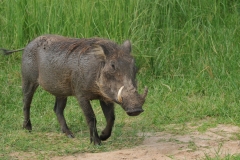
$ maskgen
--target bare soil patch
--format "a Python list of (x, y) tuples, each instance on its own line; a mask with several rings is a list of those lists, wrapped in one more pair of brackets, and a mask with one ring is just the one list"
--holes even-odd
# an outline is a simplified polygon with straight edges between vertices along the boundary
[[(187, 134), (182, 135), (176, 134), (166, 133), (168, 132), (149, 133), (145, 134), (145, 139), (142, 145), (135, 147), (131, 149), (126, 149), (109, 152), (95, 153), (85, 153), (77, 154), (70, 156), (54, 157), (50, 159), (54, 160), (104, 160), (108, 159), (111, 160), (169, 160), (174, 159), (178, 160), (193, 159), (203, 159), (207, 157), (214, 157), (218, 156), (220, 157), (224, 157), (228, 155), (236, 155), (240, 154), (240, 147), (239, 134), (240, 128), (236, 126), (230, 125), (218, 125), (217, 127), (208, 129), (206, 132), (202, 133), (196, 130), (196, 128)], [(13, 156), (16, 158), (16, 154)], [(20, 159), (22, 157), (17, 157)]]

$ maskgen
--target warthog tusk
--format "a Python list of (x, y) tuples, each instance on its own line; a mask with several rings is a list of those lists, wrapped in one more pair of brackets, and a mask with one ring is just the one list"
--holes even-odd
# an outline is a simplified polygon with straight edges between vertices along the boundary
[(119, 89), (118, 93), (117, 98), (120, 103), (122, 103), (122, 95), (121, 97), (122, 89), (125, 87), (123, 86)]
[(143, 98), (144, 99), (145, 99), (148, 93), (148, 88), (145, 86), (144, 92), (142, 96)]

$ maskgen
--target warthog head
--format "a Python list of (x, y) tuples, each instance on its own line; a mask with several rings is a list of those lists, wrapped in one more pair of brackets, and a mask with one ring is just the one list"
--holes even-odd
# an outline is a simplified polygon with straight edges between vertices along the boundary
[(105, 55), (103, 63), (103, 67), (100, 74), (99, 79), (97, 83), (100, 89), (101, 94), (108, 100), (111, 102), (115, 102), (121, 105), (126, 112), (129, 116), (136, 116), (143, 112), (142, 105), (144, 104), (148, 91), (146, 86), (143, 94), (139, 94), (137, 90), (137, 86), (136, 75), (137, 71), (134, 59), (130, 54), (131, 50), (131, 45), (130, 41), (126, 41), (120, 46), (116, 47), (110, 47), (102, 46)]

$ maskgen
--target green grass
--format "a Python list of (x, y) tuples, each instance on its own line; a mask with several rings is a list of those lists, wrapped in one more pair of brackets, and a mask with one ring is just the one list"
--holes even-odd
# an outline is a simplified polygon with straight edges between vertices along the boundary
[[(141, 139), (135, 136), (137, 132), (166, 130), (169, 124), (177, 124), (182, 125), (188, 122), (196, 122), (203, 119), (211, 119), (211, 124), (204, 125), (199, 130), (203, 131), (218, 123), (228, 123), (236, 125), (240, 125), (240, 61), (240, 2), (236, 0), (191, 0), (187, 1), (171, 0), (156, 0), (152, 1), (136, 0), (122, 0), (118, 1), (104, 0), (80, 0), (67, 1), (50, 0), (34, 1), (23, 0), (19, 1), (11, 0), (0, 0), (0, 47), (12, 49), (22, 48), (32, 39), (43, 34), (57, 34), (74, 37), (105, 37), (120, 43), (129, 38), (133, 44), (133, 54), (136, 58), (139, 69), (138, 79), (140, 91), (146, 84), (149, 88), (149, 94), (144, 107), (145, 112), (137, 117), (128, 117), (120, 107), (116, 106), (116, 122), (112, 136), (102, 147), (95, 147), (89, 144), (88, 130), (82, 113), (75, 99), (70, 97), (65, 113), (70, 127), (77, 137), (73, 140), (65, 138), (60, 132), (59, 126), (53, 111), (54, 97), (39, 88), (34, 97), (31, 112), (33, 127), (33, 132), (29, 133), (21, 129), (23, 117), (22, 110), (21, 77), (20, 71), (21, 53), (16, 53), (10, 56), (0, 56), (0, 137), (0, 157), (5, 157), (14, 152), (32, 152), (39, 153), (39, 158), (44, 158), (45, 153), (48, 156), (86, 152), (99, 152), (134, 146), (140, 143)], [(105, 122), (98, 102), (93, 102), (94, 109), (97, 115), (99, 132), (104, 126)], [(235, 159), (230, 156), (225, 159)]]

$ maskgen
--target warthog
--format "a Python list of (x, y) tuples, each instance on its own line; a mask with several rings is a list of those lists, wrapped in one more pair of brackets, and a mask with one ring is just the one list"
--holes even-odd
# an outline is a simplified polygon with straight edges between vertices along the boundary
[[(121, 46), (109, 40), (100, 38), (79, 39), (75, 38), (68, 38), (56, 35), (44, 35), (38, 37), (29, 43), (25, 48), (13, 51), (2, 49), (3, 53), (7, 55), (17, 51), (24, 50), (22, 57), (22, 77), (23, 107), (24, 116), (23, 129), (32, 130), (30, 118), (30, 106), (35, 91), (39, 85), (45, 90), (55, 96), (55, 100), (54, 111), (60, 124), (62, 131), (69, 137), (75, 137), (68, 127), (63, 113), (66, 106), (68, 96), (75, 96), (79, 103), (86, 118), (90, 132), (90, 141), (95, 144), (99, 144), (110, 137), (115, 118), (114, 109), (114, 103), (120, 104), (129, 116), (136, 116), (143, 112), (142, 105), (144, 104), (148, 90), (146, 86), (143, 95), (139, 94), (137, 90), (136, 73), (136, 68), (134, 58), (130, 55), (131, 49), (131, 43), (127, 40)], [(99, 137), (96, 126), (96, 117), (89, 101), (99, 99), (107, 124)]]

